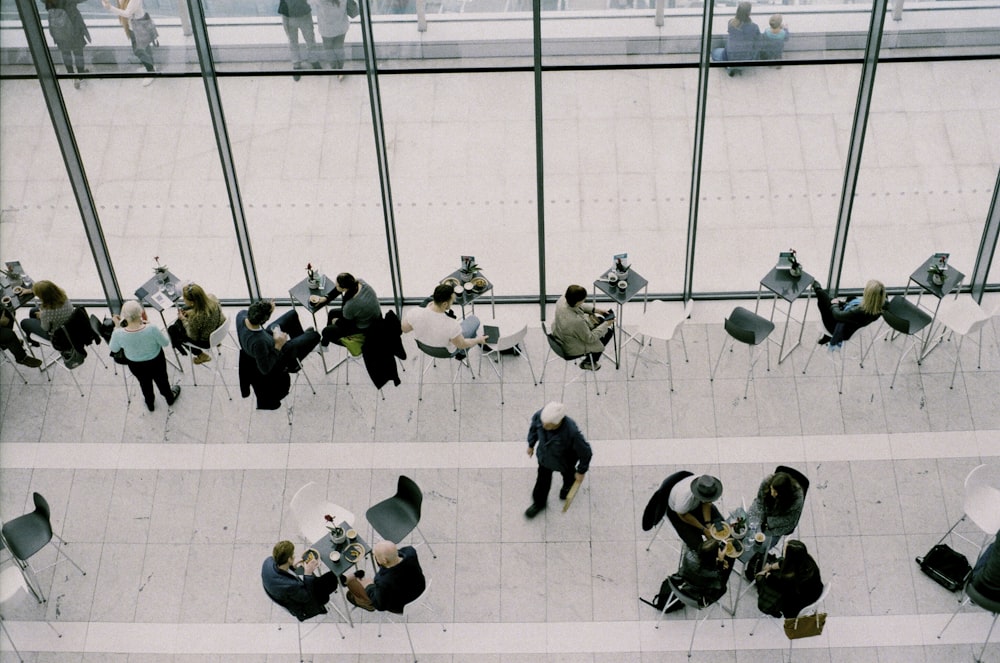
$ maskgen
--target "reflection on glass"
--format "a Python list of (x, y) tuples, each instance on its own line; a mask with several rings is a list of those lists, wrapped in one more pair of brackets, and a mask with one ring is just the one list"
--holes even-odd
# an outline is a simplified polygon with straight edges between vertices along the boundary
[(0, 199), (3, 203), (0, 212), (0, 262), (19, 261), (27, 275), (36, 281), (47, 279), (71, 288), (73, 297), (84, 299), (104, 297), (94, 262), (39, 85), (35, 80), (0, 80)]

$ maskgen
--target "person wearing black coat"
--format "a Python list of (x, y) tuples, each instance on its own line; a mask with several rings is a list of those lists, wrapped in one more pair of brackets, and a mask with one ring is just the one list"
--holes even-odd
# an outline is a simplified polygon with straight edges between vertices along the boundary
[(816, 296), (817, 304), (826, 332), (817, 343), (822, 344), (831, 344), (836, 346), (851, 338), (857, 330), (866, 326), (879, 318), (886, 301), (885, 287), (879, 280), (869, 280), (864, 289), (862, 296), (853, 298), (845, 302), (834, 301), (817, 280), (812, 285)]
[[(327, 613), (326, 605), (337, 587), (338, 577), (330, 572), (316, 577), (314, 573), (319, 564), (319, 557), (313, 557), (308, 561), (294, 561), (294, 544), (284, 539), (275, 545), (271, 556), (264, 561), (261, 572), (262, 584), (265, 591), (272, 600), (288, 610), (298, 619), (302, 621), (316, 615)], [(299, 576), (292, 569), (299, 566), (303, 566), (303, 575)]]
[(816, 563), (808, 553), (805, 544), (797, 540), (787, 540), (782, 558), (764, 565), (756, 575), (756, 584), (758, 591), (758, 608), (764, 613), (776, 617), (795, 618), (804, 607), (817, 601), (822, 593), (823, 585), (819, 569)]

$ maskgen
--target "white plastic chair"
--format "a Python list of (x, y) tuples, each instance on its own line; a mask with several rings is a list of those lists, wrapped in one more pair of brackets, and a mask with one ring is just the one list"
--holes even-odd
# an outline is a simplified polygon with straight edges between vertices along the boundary
[(209, 341), (209, 347), (205, 348), (189, 343), (184, 343), (190, 361), (193, 384), (197, 387), (197, 379), (194, 361), (194, 355), (204, 352), (210, 356), (212, 366), (206, 366), (209, 370), (214, 370), (218, 379), (223, 384), (230, 402), (233, 398), (223, 376), (221, 363), (222, 361), (221, 346), (228, 337), (231, 323), (230, 318), (226, 318), (221, 325), (210, 334)]
[[(679, 328), (685, 362), (689, 362), (683, 331), (683, 322), (691, 316), (694, 306), (694, 300), (687, 300), (682, 306), (680, 302), (668, 302), (660, 300), (655, 300), (648, 303), (646, 311), (640, 320), (636, 335), (641, 337), (640, 346), (635, 356), (631, 377), (635, 378), (635, 373), (640, 356), (647, 345), (647, 338), (650, 350), (654, 355), (654, 361), (667, 366), (670, 391), (674, 391), (672, 376), (672, 362), (670, 346), (674, 335)], [(653, 347), (653, 340), (663, 340), (666, 350), (666, 362), (656, 356)]]
[[(28, 589), (23, 578), (15, 566), (9, 566), (0, 573), (0, 610), (9, 603), (21, 601), (28, 593)], [(3, 616), (0, 612), (0, 628), (9, 641), (18, 660), (24, 662), (10, 634), (3, 623)], [(49, 621), (44, 621), (60, 639), (62, 635)]]
[[(825, 601), (830, 591), (832, 584), (832, 580), (827, 580), (824, 586), (820, 596), (815, 602), (802, 608), (796, 616), (795, 620), (814, 618), (819, 612), (819, 608)], [(749, 634), (752, 636), (760, 622), (766, 618), (777, 627), (783, 630), (784, 618), (775, 618), (768, 615), (762, 614), (756, 621)], [(792, 653), (792, 648), (795, 640), (789, 638), (789, 663), (791, 663)]]
[(938, 318), (953, 334), (957, 334), (960, 338), (954, 349), (955, 360), (951, 382), (949, 389), (953, 389), (958, 367), (961, 361), (960, 353), (963, 342), (969, 336), (978, 333), (978, 346), (977, 369), (981, 369), (982, 343), (982, 329), (992, 317), (968, 296), (956, 299), (946, 298), (941, 301), (941, 305), (938, 311)]
[[(951, 533), (978, 547), (977, 559), (987, 541), (1000, 529), (1000, 465), (990, 465), (982, 464), (973, 469), (965, 479), (965, 494), (963, 506), (963, 514), (942, 537), (942, 541)], [(966, 519), (972, 521), (984, 534), (978, 543), (954, 529)]]
[(504, 382), (504, 364), (501, 352), (512, 351), (518, 356), (523, 356), (527, 361), (534, 385), (537, 386), (538, 382), (535, 376), (531, 362), (525, 346), (525, 339), (527, 331), (526, 323), (521, 329), (513, 333), (499, 338), (497, 342), (491, 345), (490, 351), (480, 353), (479, 372), (481, 378), (483, 355), (487, 356), (490, 360), (489, 364), (493, 369), (500, 381), (500, 404), (504, 405), (504, 396), (503, 392)]
[(331, 515), (334, 520), (334, 524), (338, 526), (343, 522), (354, 525), (355, 517), (353, 513), (341, 506), (327, 501), (324, 487), (314, 482), (309, 482), (300, 488), (292, 498), (289, 508), (301, 535), (306, 544), (311, 545), (328, 534), (327, 525), (324, 515)]

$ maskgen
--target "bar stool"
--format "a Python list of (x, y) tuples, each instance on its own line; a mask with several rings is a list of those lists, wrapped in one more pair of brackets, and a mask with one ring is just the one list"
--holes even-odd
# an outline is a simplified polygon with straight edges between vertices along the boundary
[[(759, 357), (755, 357), (754, 348), (767, 341), (775, 328), (773, 322), (742, 307), (736, 307), (724, 323), (725, 330), (731, 338), (730, 352), (736, 341), (748, 345), (748, 369), (744, 395), (744, 399), (747, 398), (749, 383), (752, 378), (754, 367)], [(726, 348), (726, 342), (723, 342), (719, 357), (711, 373), (710, 381), (714, 381), (714, 377)], [(767, 371), (769, 371), (769, 347), (765, 346), (765, 350), (767, 358)]]

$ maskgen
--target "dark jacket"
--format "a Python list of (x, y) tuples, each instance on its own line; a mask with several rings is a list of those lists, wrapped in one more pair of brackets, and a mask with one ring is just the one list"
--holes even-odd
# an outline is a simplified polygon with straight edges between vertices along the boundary
[(362, 348), (363, 359), (369, 375), (376, 388), (380, 389), (391, 380), (396, 387), (400, 384), (395, 357), (405, 360), (406, 354), (402, 347), (400, 322), (394, 311), (389, 311), (384, 318), (374, 320), (370, 326), (365, 330), (365, 342)]
[(779, 597), (775, 607), (782, 616), (788, 618), (797, 616), (801, 609), (815, 602), (822, 594), (823, 586), (819, 569), (814, 560), (809, 556), (806, 567), (791, 577), (783, 576), (780, 571), (773, 571), (758, 580), (760, 593), (766, 587), (771, 587)]
[(241, 310), (236, 317), (237, 336), (242, 352), (255, 360), (258, 371), (263, 374), (271, 374), (277, 366), (281, 365), (282, 353), (275, 346), (273, 335), (265, 329), (256, 331), (246, 328), (247, 310)]
[(325, 606), (313, 593), (312, 586), (317, 580), (313, 575), (298, 576), (281, 570), (276, 563), (273, 557), (268, 557), (263, 563), (261, 571), (262, 584), (265, 591), (272, 600), (287, 609), (298, 619), (302, 621), (316, 615), (327, 613)]
[[(87, 0), (48, 0), (44, 3), (48, 12), (50, 34), (60, 49), (72, 50), (82, 48), (91, 41), (91, 36), (87, 27), (77, 6)], [(60, 10), (65, 11), (69, 22), (69, 29), (65, 34), (57, 30), (53, 32), (52, 26), (54, 14)]]
[(841, 305), (835, 305), (827, 291), (821, 288), (816, 288), (815, 292), (818, 306), (826, 324), (827, 315), (831, 317), (835, 324), (835, 328), (829, 331), (832, 337), (830, 343), (836, 345), (851, 338), (856, 331), (879, 319), (879, 315), (867, 313), (859, 308), (854, 308), (845, 311)]
[(758, 44), (760, 33), (758, 26), (751, 21), (737, 27), (732, 20), (728, 25), (728, 34), (725, 51), (727, 61), (742, 60), (753, 60), (757, 58)]
[(85, 309), (81, 307), (75, 307), (68, 321), (60, 327), (51, 331), (51, 341), (54, 349), (60, 351), (68, 351), (74, 348), (86, 355), (85, 346), (99, 341), (99, 337), (94, 332), (88, 315)]
[(415, 549), (410, 545), (397, 550), (401, 561), (394, 566), (380, 569), (376, 574), (371, 585), (366, 588), (366, 592), (376, 609), (398, 613), (402, 613), (405, 605), (419, 597), (426, 587), (426, 581), (419, 563)]
[(697, 551), (689, 548), (684, 550), (679, 576), (684, 583), (681, 588), (684, 594), (698, 599), (703, 606), (709, 605), (720, 599), (725, 594), (732, 567), (731, 563), (725, 567), (719, 562), (706, 567), (702, 565)]
[(532, 416), (527, 439), (529, 447), (534, 448), (538, 446), (536, 453), (538, 461), (543, 467), (564, 473), (576, 472), (583, 474), (587, 472), (592, 455), (592, 449), (583, 436), (575, 422), (570, 417), (564, 417), (559, 427), (551, 431), (544, 429), (541, 419), (541, 409)]
[(692, 471), (680, 471), (667, 477), (650, 499), (644, 511), (642, 519), (642, 531), (648, 531), (658, 524), (666, 514), (672, 515), (671, 522), (677, 527), (675, 520), (679, 520), (676, 514), (669, 511), (668, 504), (669, 494), (676, 483), (685, 478), (692, 476)]

